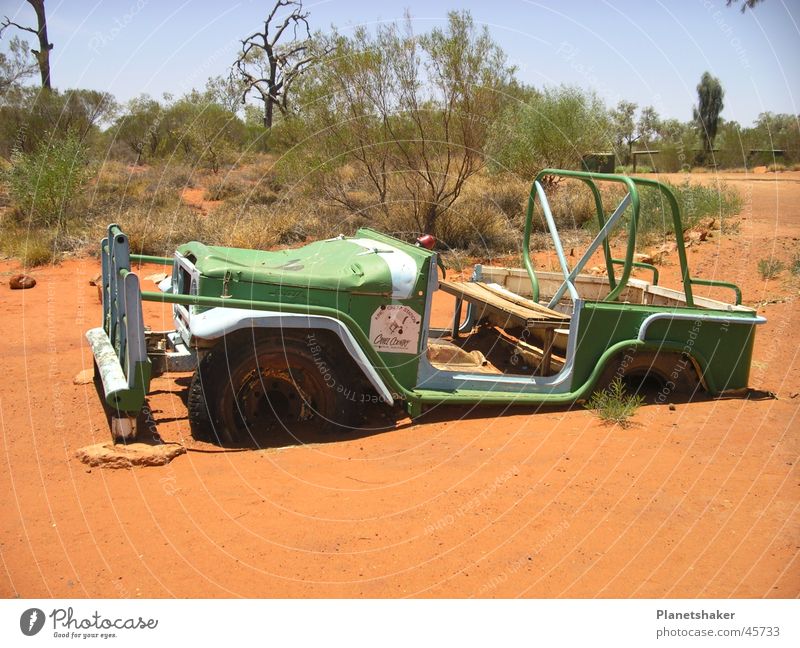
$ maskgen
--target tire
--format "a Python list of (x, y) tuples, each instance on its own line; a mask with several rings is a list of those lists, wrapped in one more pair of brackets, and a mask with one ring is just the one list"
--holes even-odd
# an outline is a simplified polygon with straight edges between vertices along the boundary
[(702, 387), (692, 360), (688, 355), (675, 352), (659, 352), (644, 349), (621, 354), (607, 364), (606, 368), (596, 386), (595, 390), (605, 389), (618, 377), (622, 379), (628, 393), (642, 395), (649, 402), (659, 402), (673, 395), (684, 398), (694, 396)]
[(205, 361), (209, 354), (206, 354), (200, 361), (197, 368), (192, 376), (187, 399), (187, 407), (192, 435), (195, 439), (205, 441), (210, 441), (214, 440), (214, 436), (211, 426), (204, 394), (203, 381), (204, 375), (208, 380), (209, 372), (207, 367)]
[(338, 367), (347, 367), (332, 353), (315, 342), (313, 337), (283, 337), (279, 334), (261, 335), (249, 331), (244, 335), (233, 335), (221, 342), (202, 359), (193, 377), (188, 398), (189, 415), (193, 436), (226, 444), (252, 443), (258, 435), (275, 430), (284, 430), (295, 436), (352, 427), (358, 415), (358, 403), (348, 398), (351, 392), (342, 376), (348, 375)]

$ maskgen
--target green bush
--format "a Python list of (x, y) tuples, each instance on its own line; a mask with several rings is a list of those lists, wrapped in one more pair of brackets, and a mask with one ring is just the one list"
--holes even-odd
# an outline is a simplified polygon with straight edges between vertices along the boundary
[(588, 154), (602, 151), (607, 147), (608, 115), (600, 98), (591, 92), (586, 92), (577, 87), (559, 86), (532, 92), (525, 102), (511, 102), (499, 116), (492, 129), (486, 145), (487, 162), (492, 171), (510, 171), (522, 178), (531, 179), (543, 168), (580, 169), (583, 157)]
[(618, 424), (623, 427), (627, 427), (630, 419), (644, 402), (644, 398), (639, 395), (627, 395), (624, 383), (620, 377), (616, 377), (610, 385), (605, 389), (595, 392), (585, 406), (592, 410), (605, 422)]
[[(679, 206), (684, 230), (694, 227), (706, 219), (715, 219), (722, 220), (739, 212), (742, 207), (742, 200), (738, 192), (724, 184), (717, 187), (710, 187), (692, 183), (687, 180), (679, 185), (667, 184), (675, 196)], [(674, 233), (674, 228), (670, 204), (659, 190), (650, 188), (640, 189), (640, 224), (639, 231), (644, 234), (656, 233)]]
[(10, 196), (19, 213), (34, 225), (64, 229), (75, 212), (76, 200), (82, 188), (92, 175), (84, 145), (74, 134), (70, 133), (62, 139), (50, 141), (44, 140), (30, 153), (17, 150), (12, 154), (11, 166), (6, 175)]
[(779, 260), (774, 258), (765, 258), (758, 261), (758, 269), (759, 273), (764, 280), (772, 279), (778, 276), (785, 268), (785, 264)]
[(795, 254), (790, 262), (789, 269), (791, 274), (795, 276), (800, 275), (800, 254)]

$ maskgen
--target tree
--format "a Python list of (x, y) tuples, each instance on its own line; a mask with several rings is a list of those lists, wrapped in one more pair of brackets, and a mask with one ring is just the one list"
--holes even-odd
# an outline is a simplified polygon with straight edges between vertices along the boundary
[(615, 109), (611, 111), (611, 115), (615, 142), (618, 151), (623, 151), (622, 144), (626, 144), (624, 164), (629, 164), (631, 160), (633, 144), (640, 138), (636, 133), (636, 124), (634, 118), (637, 107), (636, 103), (621, 100)]
[(204, 165), (216, 174), (224, 163), (228, 162), (242, 146), (245, 138), (245, 126), (237, 116), (220, 105), (209, 101), (206, 94), (194, 90), (176, 101), (165, 110), (158, 127), (164, 138), (159, 147), (167, 154), (178, 153), (196, 165)]
[(697, 87), (698, 97), (698, 106), (693, 109), (694, 118), (703, 146), (703, 156), (705, 160), (712, 149), (719, 123), (719, 116), (724, 106), (723, 100), (724, 92), (718, 79), (714, 77), (708, 72), (704, 72)]
[[(377, 193), (378, 202), (386, 213), (393, 199), (409, 207), (418, 230), (435, 234), (438, 217), (456, 201), (466, 180), (484, 166), (483, 148), (503, 99), (501, 91), (506, 86), (512, 72), (501, 49), (491, 38), (486, 28), (476, 28), (469, 12), (449, 12), (447, 26), (416, 37), (408, 15), (402, 27), (396, 23), (379, 25), (374, 35), (363, 27), (356, 28), (351, 38), (334, 33), (329, 44), (317, 45), (334, 51), (319, 67), (320, 73), (308, 76), (303, 83), (304, 115), (316, 131), (305, 148), (315, 157), (314, 164), (330, 167), (350, 161), (358, 168), (358, 176)], [(338, 199), (346, 204), (341, 191)]]
[(670, 142), (676, 141), (681, 139), (688, 129), (692, 129), (692, 126), (673, 118), (659, 120), (656, 130), (658, 137), (662, 140), (666, 140)]
[(32, 33), (37, 36), (39, 43), (39, 49), (30, 51), (36, 56), (41, 78), (42, 88), (51, 89), (50, 65), (50, 52), (53, 48), (53, 44), (48, 41), (47, 28), (44, 0), (26, 0), (33, 8), (37, 17), (37, 28), (33, 28), (21, 25), (12, 21), (6, 16), (0, 25), (0, 37), (6, 28), (12, 26), (20, 30)]
[[(748, 9), (753, 9), (764, 0), (745, 0), (741, 7), (741, 12), (744, 13)], [(725, 4), (729, 7), (736, 5), (738, 2), (738, 0), (727, 0)]]
[(658, 114), (652, 106), (647, 106), (641, 110), (637, 126), (637, 132), (639, 137), (647, 145), (655, 134), (658, 133), (660, 126), (660, 120)]
[[(241, 94), (242, 104), (253, 90), (257, 93), (257, 98), (264, 103), (264, 127), (269, 129), (273, 125), (275, 105), (285, 115), (289, 108), (288, 101), (291, 87), (302, 73), (318, 59), (311, 47), (312, 42), (308, 20), (310, 13), (303, 10), (302, 0), (277, 0), (264, 22), (263, 30), (254, 33), (242, 41), (242, 50), (234, 64), (234, 75), (238, 75), (245, 84)], [(291, 42), (284, 44), (280, 42), (290, 28), (293, 38)], [(289, 8), (289, 12), (282, 20), (277, 16)], [(298, 30), (306, 35), (298, 41)]]
[(116, 110), (116, 103), (109, 93), (84, 89), (68, 90), (62, 93), (57, 90), (43, 92), (39, 87), (19, 86), (6, 93), (0, 106), (0, 154), (7, 154), (10, 148), (32, 153), (42, 140), (62, 139), (68, 136), (75, 137), (83, 144), (90, 145), (92, 141), (100, 135), (100, 127), (112, 120)]
[(218, 104), (231, 113), (235, 113), (239, 111), (241, 107), (241, 98), (246, 89), (246, 84), (243, 80), (232, 75), (226, 77), (218, 76), (209, 78), (206, 83), (205, 88), (205, 94), (209, 101), (213, 102)]
[(590, 153), (601, 151), (607, 146), (608, 113), (601, 100), (595, 95), (575, 87), (561, 86), (532, 93), (527, 101), (516, 101), (509, 104), (503, 111), (494, 125), (486, 148), (490, 168), (510, 170), (523, 178), (532, 179), (543, 167), (580, 169), (582, 158)]
[(126, 107), (125, 114), (117, 119), (114, 128), (115, 137), (127, 144), (136, 155), (135, 164), (139, 165), (143, 157), (154, 157), (157, 153), (162, 136), (160, 125), (162, 117), (162, 107), (158, 102), (147, 95), (142, 95), (129, 101)]
[(15, 86), (20, 82), (35, 73), (36, 67), (36, 63), (31, 60), (30, 53), (27, 43), (16, 37), (10, 40), (8, 53), (0, 53), (0, 99), (4, 96), (9, 89)]
[(782, 114), (776, 114), (769, 111), (759, 114), (753, 129), (753, 140), (754, 148), (759, 148), (783, 150), (785, 161), (800, 161), (800, 115)]
[(59, 115), (55, 118), (63, 131), (74, 130), (82, 142), (91, 131), (113, 119), (118, 108), (116, 100), (110, 93), (93, 90), (81, 89), (67, 90), (64, 95), (64, 104)]

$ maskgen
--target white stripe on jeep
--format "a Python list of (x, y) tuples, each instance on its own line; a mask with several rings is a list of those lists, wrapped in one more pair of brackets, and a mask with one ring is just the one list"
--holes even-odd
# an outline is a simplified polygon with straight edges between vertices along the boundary
[(390, 245), (370, 239), (364, 238), (360, 239), (347, 239), (348, 241), (358, 245), (367, 251), (379, 254), (389, 268), (392, 280), (392, 297), (398, 299), (407, 299), (411, 296), (417, 275), (417, 267), (413, 258), (405, 252)]

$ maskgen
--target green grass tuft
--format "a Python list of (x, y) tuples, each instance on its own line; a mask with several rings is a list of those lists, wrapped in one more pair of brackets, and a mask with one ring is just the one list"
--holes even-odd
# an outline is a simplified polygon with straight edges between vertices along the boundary
[(758, 261), (758, 272), (764, 280), (772, 279), (778, 276), (785, 268), (785, 264), (780, 260), (773, 258), (765, 258)]
[(795, 254), (791, 260), (789, 266), (789, 270), (792, 275), (796, 276), (800, 275), (800, 254)]
[(630, 419), (644, 402), (644, 398), (639, 395), (628, 395), (624, 383), (620, 377), (616, 377), (606, 389), (594, 393), (586, 405), (587, 409), (593, 410), (599, 418), (605, 422), (617, 424), (626, 428), (630, 423)]

